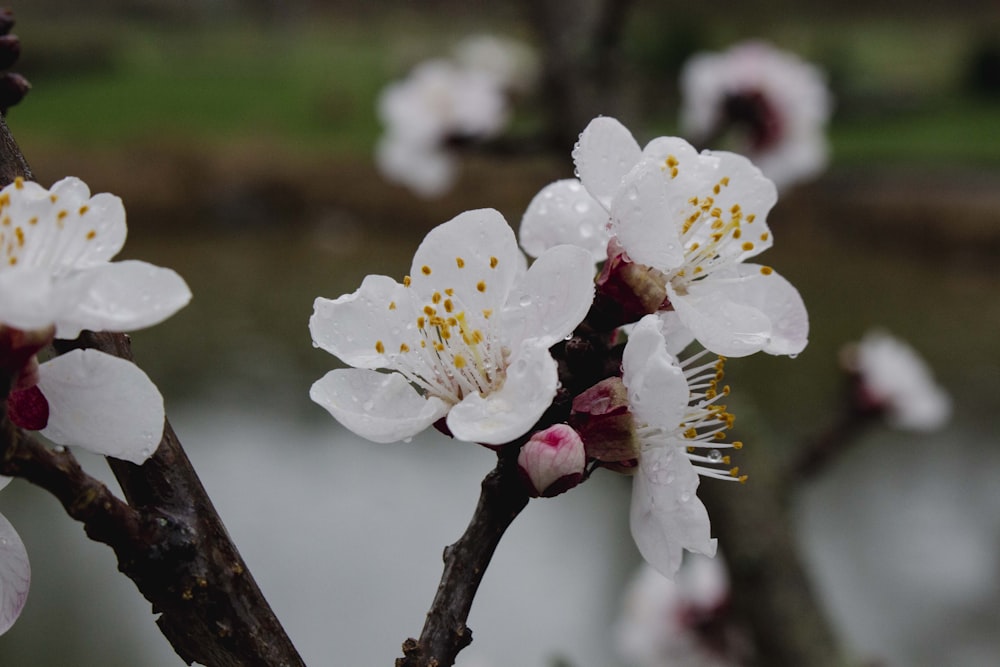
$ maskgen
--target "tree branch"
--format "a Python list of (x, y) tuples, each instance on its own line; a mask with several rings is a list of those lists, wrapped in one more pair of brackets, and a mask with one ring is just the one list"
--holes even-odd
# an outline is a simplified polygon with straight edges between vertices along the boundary
[[(158, 626), (181, 658), (189, 663), (197, 662), (210, 667), (296, 667), (304, 664), (244, 563), (168, 421), (158, 450), (141, 466), (108, 458), (129, 504), (122, 503), (98, 482), (87, 476), (67, 452), (51, 452), (12, 426), (4, 408), (0, 456), (4, 474), (22, 476), (55, 494), (72, 517), (84, 523), (88, 536), (113, 547), (122, 572), (131, 578), (159, 615)], [(31, 177), (30, 171), (2, 116), (0, 120), (0, 179), (6, 184), (18, 176)], [(93, 348), (133, 361), (127, 335), (84, 333), (76, 345)]]
[(403, 643), (404, 657), (396, 660), (395, 667), (448, 667), (454, 664), (457, 654), (472, 642), (472, 633), (466, 624), (474, 597), (501, 538), (516, 517), (528, 503), (529, 497), (525, 486), (519, 477), (516, 461), (520, 443), (505, 446), (498, 454), (498, 465), (484, 479), (481, 486), (481, 495), (470, 524), (459, 540), (445, 549), (443, 558), (445, 565), (442, 577), (419, 640), (409, 639)]

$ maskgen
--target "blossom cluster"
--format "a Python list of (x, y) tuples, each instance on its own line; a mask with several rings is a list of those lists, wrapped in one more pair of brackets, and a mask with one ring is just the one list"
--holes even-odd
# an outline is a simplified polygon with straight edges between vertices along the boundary
[[(79, 446), (90, 451), (139, 464), (151, 456), (160, 441), (164, 426), (163, 398), (149, 377), (131, 362), (91, 349), (75, 349), (40, 363), (38, 357), (53, 339), (76, 339), (83, 330), (126, 332), (159, 323), (187, 304), (192, 294), (176, 272), (137, 260), (110, 261), (123, 247), (127, 231), (122, 200), (108, 193), (93, 195), (81, 180), (67, 177), (48, 188), (19, 178), (0, 192), (0, 341), (0, 365), (13, 383), (5, 405), (8, 418), (20, 428), (37, 431), (57, 445)], [(26, 551), (14, 528), (0, 515), (0, 635), (15, 621), (26, 599), (30, 574)], [(0, 488), (10, 481), (0, 476)]]
[(408, 188), (418, 195), (427, 198), (440, 196), (449, 190), (457, 177), (457, 161), (449, 144), (487, 139), (496, 136), (507, 124), (512, 96), (525, 92), (534, 84), (538, 68), (534, 53), (525, 45), (516, 41), (491, 35), (474, 35), (455, 45), (453, 57), (427, 60), (416, 66), (405, 79), (391, 83), (380, 93), (377, 103), (378, 115), (386, 130), (376, 146), (376, 164), (385, 178)]
[(696, 495), (700, 476), (745, 481), (726, 453), (743, 447), (726, 436), (735, 419), (723, 402), (730, 388), (723, 384), (725, 359), (759, 352), (795, 356), (807, 345), (808, 317), (797, 290), (769, 266), (748, 262), (774, 243), (766, 218), (777, 197), (774, 184), (744, 157), (726, 152), (698, 152), (680, 138), (660, 137), (641, 148), (627, 129), (614, 119), (601, 117), (587, 125), (573, 153), (578, 178), (550, 183), (532, 200), (520, 225), (520, 242), (498, 211), (481, 210), (464, 213), (432, 230), (418, 248), (409, 274), (400, 282), (385, 276), (367, 276), (358, 290), (335, 299), (317, 298), (309, 325), (314, 343), (351, 367), (332, 370), (312, 386), (311, 397), (354, 433), (377, 442), (405, 441), (431, 424), (456, 439), (516, 451), (528, 494), (546, 496), (566, 491), (599, 467), (634, 475), (631, 529), (642, 556), (667, 577), (678, 569), (684, 549), (712, 556), (716, 549), (706, 510)]

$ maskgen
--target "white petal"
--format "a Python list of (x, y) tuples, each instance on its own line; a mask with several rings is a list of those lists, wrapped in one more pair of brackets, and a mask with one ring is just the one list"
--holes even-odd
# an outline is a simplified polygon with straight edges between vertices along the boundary
[(0, 490), (1, 490), (7, 486), (12, 480), (12, 478), (1, 475), (0, 476)]
[(769, 318), (757, 308), (734, 300), (720, 285), (711, 281), (702, 281), (702, 283), (689, 286), (687, 295), (679, 295), (668, 282), (667, 290), (670, 301), (681, 320), (690, 330), (701, 345), (716, 354), (731, 357), (747, 356), (765, 348), (771, 338), (772, 327)]
[(9, 326), (24, 330), (29, 330), (46, 328), (54, 322), (58, 309), (57, 294), (54, 289), (50, 274), (46, 269), (25, 268), (0, 272), (0, 321)]
[(487, 444), (502, 444), (512, 441), (527, 432), (548, 408), (555, 396), (558, 380), (557, 365), (548, 351), (548, 346), (535, 341), (526, 341), (511, 361), (505, 382), (501, 389), (484, 397), (476, 393), (466, 396), (459, 405), (454, 406), (448, 416), (447, 425), (457, 439)]
[(44, 363), (39, 366), (39, 388), (49, 402), (50, 412), (48, 426), (40, 432), (57, 444), (83, 447), (95, 453), (125, 460), (138, 464), (144, 461), (153, 453), (160, 442), (164, 426), (164, 408), (162, 396), (147, 375), (133, 363), (95, 350), (74, 350)]
[(457, 309), (478, 313), (485, 309), (498, 309), (503, 306), (523, 260), (513, 231), (500, 213), (492, 209), (481, 209), (465, 212), (431, 230), (416, 251), (411, 271), (411, 288), (417, 297), (429, 303), (434, 293), (452, 289), (454, 293), (452, 297)]
[(631, 533), (641, 554), (660, 573), (672, 579), (680, 565), (684, 549), (711, 556), (716, 552), (716, 540), (711, 538), (709, 517), (704, 506), (696, 494), (699, 481), (698, 476), (679, 443), (677, 447), (660, 447), (644, 451), (640, 457), (639, 468), (634, 478), (630, 518)]
[[(775, 355), (792, 355), (800, 353), (808, 342), (809, 323), (806, 308), (796, 288), (776, 272), (756, 264), (746, 263), (714, 272), (700, 285), (694, 286), (689, 297), (680, 297), (680, 307), (675, 302), (675, 308), (705, 347), (725, 356), (744, 356), (760, 350)], [(692, 317), (696, 320), (703, 320), (706, 315), (712, 318), (712, 322), (705, 321), (704, 326), (715, 327), (715, 334), (703, 333), (716, 341), (712, 344), (720, 349), (708, 345), (688, 320)], [(687, 310), (693, 304), (701, 313), (692, 316)], [(734, 341), (731, 345), (725, 340), (728, 335)]]
[(56, 182), (50, 189), (51, 194), (56, 195), (57, 200), (53, 205), (57, 211), (66, 211), (67, 215), (63, 221), (62, 229), (72, 236), (72, 240), (63, 246), (63, 255), (72, 254), (77, 256), (74, 266), (82, 268), (109, 261), (123, 248), (127, 234), (126, 216), (122, 200), (111, 193), (100, 193), (91, 197), (89, 187), (78, 178), (69, 177)]
[(546, 346), (550, 346), (572, 333), (588, 312), (594, 297), (594, 265), (590, 255), (583, 249), (569, 245), (555, 246), (541, 255), (528, 270), (521, 282), (514, 287), (502, 313), (503, 329), (507, 345), (516, 349), (524, 339), (535, 338)]
[(675, 311), (662, 311), (656, 314), (659, 317), (661, 329), (665, 339), (667, 351), (675, 357), (678, 357), (682, 351), (688, 347), (695, 339), (693, 333), (685, 326)]
[(69, 339), (77, 337), (82, 329), (101, 331), (132, 331), (159, 323), (171, 316), (190, 301), (191, 293), (183, 279), (173, 270), (134, 260), (99, 265), (60, 278), (59, 287), (73, 292), (73, 282), (77, 281), (86, 287), (79, 301), (62, 308), (56, 321), (56, 337)]
[(0, 635), (4, 634), (16, 621), (26, 601), (30, 582), (30, 565), (24, 544), (8, 520), (0, 513)]
[[(407, 325), (413, 322), (411, 291), (387, 276), (370, 275), (365, 278), (357, 291), (332, 300), (320, 297), (315, 300), (313, 314), (310, 319), (309, 326), (314, 343), (342, 360), (346, 364), (360, 368), (384, 368), (393, 366), (389, 356), (398, 351)], [(377, 348), (379, 341), (384, 352), (379, 352)]]
[(600, 117), (591, 121), (581, 135), (573, 151), (573, 156), (577, 172), (582, 182), (592, 196), (600, 202), (605, 209), (610, 209), (611, 200), (619, 188), (623, 178), (635, 165), (641, 157), (641, 149), (628, 129), (614, 118)]
[(531, 257), (537, 257), (549, 248), (562, 244), (572, 244), (590, 251), (594, 263), (606, 260), (607, 245), (610, 235), (608, 229), (608, 211), (575, 179), (564, 179), (550, 184), (541, 190), (531, 201), (522, 219), (519, 234), (521, 246)]
[(680, 238), (680, 225), (677, 221), (679, 215), (670, 209), (671, 198), (666, 180), (659, 166), (650, 162), (643, 162), (626, 176), (622, 187), (615, 196), (611, 205), (611, 230), (630, 258), (634, 261), (666, 272), (682, 264), (684, 260), (684, 250)]
[(633, 327), (624, 351), (622, 361), (623, 381), (628, 390), (630, 409), (635, 415), (638, 422), (672, 431), (678, 427), (688, 406), (690, 395), (687, 381), (675, 358), (667, 351), (659, 320), (655, 315), (646, 315)]
[(430, 199), (442, 196), (453, 186), (457, 178), (457, 167), (455, 158), (436, 144), (429, 145), (390, 134), (381, 138), (377, 144), (375, 156), (378, 169), (387, 180), (405, 186), (421, 197)]
[(374, 442), (389, 443), (412, 437), (445, 415), (449, 406), (438, 398), (421, 396), (399, 373), (386, 374), (364, 369), (337, 369), (330, 372), (311, 386), (310, 398), (326, 409), (343, 425), (358, 435)]

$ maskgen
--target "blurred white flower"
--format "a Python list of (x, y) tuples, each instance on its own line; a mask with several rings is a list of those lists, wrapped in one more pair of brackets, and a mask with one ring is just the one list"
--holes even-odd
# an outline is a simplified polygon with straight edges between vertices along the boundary
[[(464, 213), (432, 230), (415, 253), (411, 273), (401, 284), (386, 276), (368, 275), (357, 291), (334, 300), (317, 298), (309, 327), (315, 344), (355, 368), (333, 370), (314, 384), (309, 395), (349, 429), (370, 440), (387, 443), (408, 438), (446, 416), (447, 428), (459, 440), (501, 445), (525, 433), (551, 404), (557, 390), (557, 366), (548, 348), (574, 330), (586, 314), (593, 299), (592, 264), (587, 253), (573, 246), (556, 247), (539, 257), (527, 271), (512, 230), (498, 212), (484, 209)], [(386, 375), (373, 369), (393, 370)]]
[(941, 428), (951, 416), (951, 401), (949, 395), (935, 382), (927, 364), (910, 345), (884, 331), (874, 330), (865, 334), (860, 342), (845, 347), (842, 357), (845, 367), (858, 375), (866, 406), (884, 411), (890, 426), (906, 430), (927, 431)]
[[(15, 622), (24, 606), (28, 593), (30, 581), (30, 566), (24, 544), (8, 520), (0, 513), (0, 635), (4, 634)], [(10, 478), (0, 476), (0, 490), (9, 483)]]
[[(798, 290), (770, 267), (744, 262), (774, 244), (765, 218), (778, 197), (774, 186), (747, 158), (728, 152), (696, 152), (686, 141), (673, 137), (657, 137), (642, 150), (629, 131), (615, 119), (602, 117), (593, 120), (581, 135), (573, 155), (580, 181), (569, 179), (550, 184), (534, 198), (524, 216), (520, 232), (523, 246), (530, 255), (558, 243), (574, 243), (588, 250), (596, 262), (606, 251), (610, 258), (604, 272), (619, 270), (623, 263), (637, 263), (655, 270), (647, 275), (660, 289), (656, 304), (643, 304), (646, 312), (672, 309), (703, 346), (725, 356), (745, 356), (762, 350), (771, 354), (797, 354), (807, 345), (808, 317)], [(617, 244), (605, 250), (609, 237)]]
[(689, 553), (672, 582), (650, 567), (643, 565), (634, 575), (626, 590), (621, 615), (616, 625), (616, 637), (619, 654), (632, 667), (728, 667), (734, 664), (717, 650), (724, 645), (725, 637), (711, 635), (723, 632), (719, 622), (728, 604), (729, 584), (725, 568), (719, 557), (711, 558)]
[(456, 170), (447, 148), (448, 141), (474, 140), (491, 137), (501, 130), (507, 122), (508, 104), (501, 86), (492, 74), (463, 67), (441, 58), (419, 64), (406, 79), (389, 84), (380, 94), (377, 104), (378, 115), (386, 130), (376, 149), (376, 164), (386, 178), (409, 188), (421, 196), (432, 197), (445, 193), (454, 182)]
[(522, 94), (529, 92), (537, 83), (540, 65), (537, 55), (533, 49), (523, 42), (511, 38), (489, 34), (476, 34), (462, 39), (453, 49), (454, 58), (458, 64), (467, 69), (488, 74), (494, 77), (500, 86), (507, 91)]
[(698, 144), (726, 138), (733, 142), (730, 147), (748, 157), (781, 188), (816, 176), (827, 164), (828, 152), (825, 128), (831, 114), (833, 102), (821, 70), (791, 53), (779, 50), (765, 42), (751, 41), (738, 44), (723, 53), (698, 53), (683, 66), (680, 82), (682, 101), (680, 119), (682, 131)]

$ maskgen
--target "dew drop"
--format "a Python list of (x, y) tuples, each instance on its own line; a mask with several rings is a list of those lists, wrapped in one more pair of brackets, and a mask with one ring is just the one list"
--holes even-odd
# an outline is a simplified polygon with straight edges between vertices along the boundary
[(627, 198), (631, 201), (635, 201), (638, 199), (639, 195), (637, 187), (631, 186), (627, 193)]
[(589, 203), (585, 200), (581, 200), (576, 202), (573, 207), (576, 213), (581, 214), (585, 214), (589, 211), (590, 207)]
[[(570, 192), (574, 192), (575, 193), (581, 191), (582, 187), (581, 183), (577, 181), (572, 181), (568, 183), (567, 188)], [(578, 169), (575, 173), (579, 177)]]
[(690, 501), (691, 497), (691, 496), (690, 492), (686, 491), (681, 494), (680, 499), (681, 503), (686, 503)]
[(579, 227), (579, 233), (582, 239), (588, 239), (594, 236), (595, 232), (594, 228), (591, 224), (587, 223), (582, 223)]
[(707, 455), (708, 460), (713, 463), (717, 463), (722, 461), (723, 457), (722, 453), (717, 449), (712, 449)]
[(373, 410), (374, 406), (374, 401), (370, 400), (369, 400), (364, 403), (362, 407), (365, 412), (370, 412)]
[(531, 305), (532, 301), (532, 296), (525, 294), (520, 297), (518, 302), (520, 306), (525, 307)]
[(794, 353), (788, 355), (789, 358), (794, 360), (795, 359), (799, 356), (798, 353)]
[(62, 445), (58, 445), (53, 448), (54, 453), (55, 452), (60, 454), (65, 452), (66, 448)]

